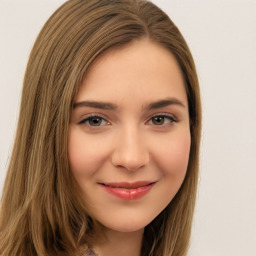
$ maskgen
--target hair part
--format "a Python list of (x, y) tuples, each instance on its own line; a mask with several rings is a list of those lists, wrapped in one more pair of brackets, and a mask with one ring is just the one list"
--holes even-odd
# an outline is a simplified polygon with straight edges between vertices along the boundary
[(178, 29), (165, 13), (151, 2), (140, 0), (69, 0), (58, 9), (45, 24), (38, 37), (31, 52), (24, 79), (21, 105), (16, 137), (1, 200), (0, 225), (0, 256), (15, 255), (72, 255), (83, 243), (93, 244), (93, 234), (97, 233), (98, 224), (90, 217), (90, 211), (84, 205), (74, 179), (70, 171), (67, 154), (68, 129), (75, 96), (78, 88), (89, 66), (102, 54), (110, 49), (120, 47), (133, 41), (146, 38), (168, 49), (175, 57), (181, 69), (184, 78), (189, 106), (189, 112), (191, 123), (191, 145), (189, 163), (185, 179), (180, 189), (172, 201), (160, 215), (145, 228), (142, 250), (142, 255), (167, 256), (185, 255), (188, 249), (198, 181), (200, 135), (201, 127), (201, 111), (199, 87), (193, 58), (185, 41)]

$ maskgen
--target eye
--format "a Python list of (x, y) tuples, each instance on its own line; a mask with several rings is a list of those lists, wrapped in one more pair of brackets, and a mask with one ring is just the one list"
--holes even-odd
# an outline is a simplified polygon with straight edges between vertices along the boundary
[(161, 126), (169, 124), (175, 122), (177, 122), (175, 118), (171, 116), (167, 115), (158, 115), (153, 117), (149, 120), (149, 124), (152, 125)]
[(79, 122), (79, 124), (83, 124), (91, 127), (98, 127), (102, 126), (107, 125), (110, 123), (104, 119), (104, 118), (100, 116), (94, 115), (95, 116), (91, 116), (86, 118)]

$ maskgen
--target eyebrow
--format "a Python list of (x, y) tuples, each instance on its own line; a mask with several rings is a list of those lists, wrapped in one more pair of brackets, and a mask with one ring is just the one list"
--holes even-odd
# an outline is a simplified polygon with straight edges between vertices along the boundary
[(177, 105), (185, 108), (185, 104), (181, 101), (175, 98), (167, 98), (165, 99), (159, 100), (155, 102), (150, 103), (142, 108), (145, 108), (147, 110), (151, 110), (160, 108), (165, 107), (171, 105)]
[(102, 109), (111, 110), (115, 110), (117, 109), (117, 105), (115, 104), (105, 102), (89, 101), (81, 101), (83, 102), (79, 102), (75, 103), (73, 107), (74, 109), (78, 107), (90, 107)]
[[(147, 110), (151, 110), (160, 108), (165, 107), (171, 105), (177, 105), (185, 108), (185, 105), (179, 100), (175, 98), (167, 98), (165, 99), (159, 100), (148, 104), (142, 107), (143, 109)], [(109, 110), (115, 110), (118, 108), (116, 104), (106, 102), (90, 101), (82, 101), (80, 102), (76, 102), (73, 107), (74, 109), (80, 107), (89, 107), (102, 109)]]

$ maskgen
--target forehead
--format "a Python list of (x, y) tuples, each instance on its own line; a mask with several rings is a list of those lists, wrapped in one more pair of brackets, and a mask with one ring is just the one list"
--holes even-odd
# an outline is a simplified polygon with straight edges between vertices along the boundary
[(104, 100), (108, 99), (122, 103), (124, 99), (128, 99), (132, 100), (136, 97), (145, 100), (154, 101), (156, 97), (164, 98), (165, 97), (177, 97), (186, 102), (186, 93), (182, 73), (174, 56), (169, 51), (159, 44), (144, 39), (144, 40), (135, 41), (120, 48), (111, 50), (98, 57), (88, 70), (79, 89), (76, 97), (76, 101), (93, 98), (94, 99)]

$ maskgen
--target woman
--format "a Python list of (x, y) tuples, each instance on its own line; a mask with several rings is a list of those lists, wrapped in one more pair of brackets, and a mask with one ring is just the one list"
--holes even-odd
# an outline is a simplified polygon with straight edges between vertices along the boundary
[(36, 41), (30, 56), (25, 76), (17, 134), (3, 192), (0, 216), (0, 255), (98, 255), (102, 256), (115, 255), (186, 255), (188, 247), (197, 187), (201, 116), (199, 88), (195, 67), (189, 50), (180, 32), (164, 12), (150, 2), (137, 0), (70, 0), (58, 9), (46, 23)]

